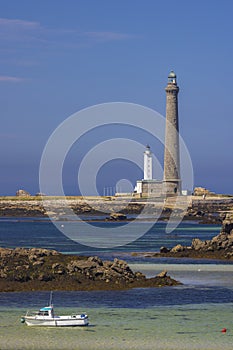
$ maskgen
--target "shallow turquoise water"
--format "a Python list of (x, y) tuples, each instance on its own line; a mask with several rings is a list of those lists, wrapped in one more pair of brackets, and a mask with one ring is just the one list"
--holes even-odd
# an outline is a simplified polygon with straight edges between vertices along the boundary
[[(169, 349), (173, 350), (178, 349), (209, 349), (213, 350), (218, 349), (232, 349), (233, 334), (232, 315), (233, 304), (212, 304), (208, 305), (204, 304), (169, 307), (160, 307), (143, 310), (143, 309), (102, 308), (84, 309), (90, 316), (90, 326), (83, 328), (33, 328), (20, 323), (20, 317), (22, 313), (22, 309), (1, 309), (0, 340), (0, 346), (1, 350), (22, 349), (45, 349), (78, 349), (83, 350), (112, 349), (116, 350), (121, 349)], [(56, 310), (60, 313), (72, 313), (74, 310), (70, 308), (63, 308)], [(224, 335), (221, 331), (224, 328), (228, 329)]]
[[(48, 300), (49, 292), (13, 293), (0, 293), (0, 350), (7, 350), (48, 350), (85, 350), (126, 350), (130, 349), (141, 350), (153, 349), (160, 350), (209, 350), (232, 349), (233, 335), (233, 324), (232, 320), (233, 298), (232, 265), (178, 264), (161, 265), (157, 264), (133, 264), (135, 269), (139, 268), (148, 276), (152, 275), (164, 268), (168, 268), (172, 276), (183, 278), (184, 285), (178, 287), (135, 289), (127, 291), (72, 292), (54, 292), (54, 300), (56, 308), (56, 314), (88, 313), (90, 320), (90, 326), (83, 328), (33, 328), (20, 323), (20, 317), (25, 314), (28, 308), (32, 310), (43, 306)], [(226, 333), (220, 332), (224, 328), (228, 329)]]
[[(184, 286), (168, 288), (143, 288), (126, 291), (72, 292), (54, 292), (54, 301), (57, 314), (88, 313), (90, 318), (90, 326), (85, 328), (32, 328), (20, 323), (20, 316), (25, 314), (28, 308), (33, 310), (45, 305), (49, 297), (49, 292), (14, 293), (0, 293), (0, 350), (40, 350), (64, 350), (68, 349), (87, 350), (116, 350), (121, 349), (150, 350), (177, 350), (208, 350), (233, 349), (233, 331), (232, 313), (233, 305), (233, 265), (227, 265), (220, 262), (206, 263), (188, 260), (184, 260), (174, 263), (169, 258), (167, 264), (155, 259), (140, 257), (136, 258), (131, 256), (128, 252), (137, 251), (157, 251), (161, 245), (173, 246), (178, 243), (190, 244), (192, 238), (197, 236), (203, 239), (209, 239), (218, 233), (220, 227), (188, 224), (183, 224), (172, 234), (168, 235), (164, 233), (165, 224), (158, 224), (139, 240), (116, 250), (100, 251), (104, 258), (124, 257), (130, 262), (132, 268), (144, 272), (148, 277), (153, 276), (162, 270), (167, 269), (170, 275), (184, 283)], [(52, 223), (42, 222), (13, 222), (2, 222), (0, 226), (0, 246), (40, 246), (57, 249), (63, 252), (88, 253), (98, 252), (68, 240), (56, 231)], [(227, 328), (227, 333), (221, 333), (222, 328)]]

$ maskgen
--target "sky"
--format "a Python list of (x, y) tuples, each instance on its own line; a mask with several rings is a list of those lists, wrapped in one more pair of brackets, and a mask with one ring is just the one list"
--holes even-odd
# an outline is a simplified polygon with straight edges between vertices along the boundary
[[(165, 87), (170, 70), (176, 71), (179, 88), (179, 114), (180, 132), (190, 154), (194, 173), (194, 186), (203, 186), (215, 192), (233, 194), (232, 180), (233, 176), (233, 111), (233, 23), (232, 18), (233, 4), (231, 0), (162, 1), (158, 0), (59, 0), (20, 0), (0, 1), (0, 103), (1, 119), (0, 142), (0, 195), (14, 195), (18, 189), (24, 189), (33, 194), (39, 192), (39, 165), (44, 148), (54, 130), (71, 115), (85, 108), (101, 103), (122, 102), (138, 104), (155, 110), (164, 116), (166, 105)], [(109, 126), (93, 129), (73, 144), (64, 162), (63, 175), (65, 194), (73, 195), (81, 193), (77, 183), (78, 171), (83, 158), (93, 147), (110, 138), (121, 138), (132, 139), (144, 145), (149, 143), (152, 151), (163, 167), (163, 147), (145, 131), (119, 125), (115, 127)], [(113, 159), (103, 164), (96, 176), (97, 189), (102, 195), (118, 184), (124, 185), (124, 179), (133, 183), (142, 178), (142, 170), (130, 160)], [(140, 157), (143, 166), (143, 153)]]

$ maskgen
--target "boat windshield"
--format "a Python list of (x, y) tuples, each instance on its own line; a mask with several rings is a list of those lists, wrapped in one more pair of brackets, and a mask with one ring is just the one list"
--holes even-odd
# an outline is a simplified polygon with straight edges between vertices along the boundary
[(43, 316), (49, 316), (49, 312), (47, 311), (40, 311), (36, 314)]

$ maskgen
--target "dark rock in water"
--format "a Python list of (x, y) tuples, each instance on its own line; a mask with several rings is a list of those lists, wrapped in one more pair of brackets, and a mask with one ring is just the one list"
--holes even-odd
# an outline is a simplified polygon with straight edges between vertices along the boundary
[(166, 247), (162, 246), (160, 249), (160, 253), (166, 253), (170, 252), (170, 249)]
[(12, 249), (0, 248), (0, 291), (52, 290), (87, 290), (110, 289), (124, 289), (136, 287), (155, 287), (163, 285), (174, 285), (181, 284), (168, 276), (166, 271), (155, 277), (147, 279), (141, 272), (133, 272), (125, 261), (115, 258), (114, 261), (104, 261), (97, 256), (87, 257), (81, 256), (65, 255), (53, 250), (34, 248), (29, 249), (21, 248)]
[(223, 222), (222, 228), (222, 232), (229, 235), (230, 234), (232, 234), (233, 236), (233, 213), (228, 213), (225, 217), (225, 218)]

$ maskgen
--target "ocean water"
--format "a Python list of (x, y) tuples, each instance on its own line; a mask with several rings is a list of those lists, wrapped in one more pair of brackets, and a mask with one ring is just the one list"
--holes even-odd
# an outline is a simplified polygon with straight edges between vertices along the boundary
[[(99, 250), (87, 247), (71, 241), (57, 231), (53, 225), (46, 221), (39, 221), (15, 219), (0, 221), (0, 246), (11, 247), (21, 246), (28, 247), (36, 246), (56, 249), (65, 253), (98, 254), (105, 258), (121, 257), (127, 260), (134, 271), (140, 270), (149, 277), (153, 276), (162, 270), (166, 269), (172, 277), (181, 281), (183, 285), (174, 287), (156, 288), (140, 288), (123, 291), (61, 292), (54, 292), (54, 303), (57, 314), (88, 313), (90, 320), (90, 326), (83, 328), (32, 328), (20, 323), (20, 317), (25, 314), (27, 310), (35, 310), (48, 304), (49, 292), (0, 293), (0, 349), (45, 349), (87, 349), (91, 350), (98, 349), (165, 349), (203, 349), (232, 349), (233, 335), (233, 323), (232, 319), (233, 303), (233, 264), (216, 261), (207, 261), (187, 259), (183, 260), (171, 259), (154, 259), (142, 257), (135, 257), (130, 254), (135, 251), (158, 251), (161, 245), (173, 246), (178, 243), (189, 245), (194, 237), (209, 239), (219, 233), (220, 226), (201, 225), (182, 223), (172, 235), (166, 235), (165, 230), (165, 224), (156, 224), (148, 233), (132, 244), (115, 249)], [(221, 332), (222, 328), (226, 328), (226, 333)]]
[[(94, 248), (90, 246), (83, 245), (71, 240), (60, 232), (49, 220), (41, 220), (30, 218), (5, 218), (0, 220), (0, 247), (6, 247), (13, 248), (17, 246), (22, 247), (42, 247), (50, 249), (55, 249), (63, 253), (82, 254), (92, 254), (97, 253), (105, 256), (109, 253), (110, 256), (116, 254), (125, 254), (135, 252), (159, 251), (161, 246), (171, 247), (179, 243), (185, 245), (190, 245), (193, 238), (199, 237), (204, 240), (209, 239), (216, 235), (220, 232), (220, 225), (199, 225), (195, 223), (182, 223), (170, 234), (165, 233), (166, 223), (156, 223), (151, 229), (138, 239), (128, 244), (109, 249)], [(125, 226), (125, 223), (109, 222), (93, 222), (89, 224), (92, 226), (108, 228)], [(82, 224), (78, 222), (70, 223), (76, 230), (83, 229)], [(146, 224), (142, 222), (137, 223), (143, 233)], [(67, 223), (61, 222), (61, 226)]]
[[(19, 319), (24, 310), (19, 308), (1, 308), (0, 313), (1, 320), (0, 331), (0, 350), (49, 349), (53, 350), (58, 349), (78, 349), (82, 350), (87, 349), (94, 350), (111, 349), (115, 350), (126, 349), (151, 349), (171, 350), (180, 349), (196, 349), (209, 350), (232, 349), (233, 332), (232, 321), (232, 303), (224, 304), (204, 304), (193, 304), (170, 306), (157, 306), (150, 308), (125, 308), (101, 307), (93, 308), (88, 306), (78, 308), (89, 314), (90, 322), (90, 326), (83, 328), (56, 328), (48, 327), (38, 328), (28, 327), (24, 324), (20, 323)], [(74, 307), (63, 307), (56, 310), (63, 314), (69, 314), (74, 311)], [(226, 328), (226, 333), (221, 332), (222, 328)]]

